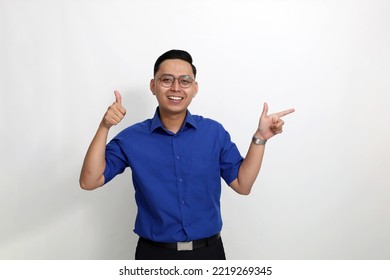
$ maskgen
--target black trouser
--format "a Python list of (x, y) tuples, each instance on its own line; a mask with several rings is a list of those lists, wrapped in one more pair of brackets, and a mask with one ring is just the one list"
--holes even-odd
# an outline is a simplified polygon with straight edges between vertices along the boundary
[(140, 238), (137, 245), (135, 256), (135, 260), (226, 260), (222, 239), (220, 238), (212, 242), (201, 248), (196, 249), (189, 251), (179, 251), (175, 249), (169, 248), (165, 248), (151, 243), (141, 238)]

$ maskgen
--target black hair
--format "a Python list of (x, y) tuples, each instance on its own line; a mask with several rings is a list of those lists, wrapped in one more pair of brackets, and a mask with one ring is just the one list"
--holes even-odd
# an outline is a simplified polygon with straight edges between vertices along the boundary
[(196, 76), (196, 68), (192, 63), (193, 61), (191, 55), (187, 52), (183, 50), (178, 50), (175, 49), (168, 51), (161, 55), (156, 61), (154, 67), (154, 76), (155, 76), (159, 69), (162, 62), (168, 59), (178, 59), (183, 60), (187, 62), (191, 65), (194, 76), (195, 78)]

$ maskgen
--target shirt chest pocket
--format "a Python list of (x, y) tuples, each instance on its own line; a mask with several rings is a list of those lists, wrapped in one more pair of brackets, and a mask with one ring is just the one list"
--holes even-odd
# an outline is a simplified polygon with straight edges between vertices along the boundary
[(208, 174), (217, 173), (218, 177), (220, 172), (219, 167), (219, 155), (215, 154), (210, 154), (208, 155), (196, 156), (192, 158), (191, 163), (192, 168), (194, 177), (195, 176), (203, 176)]
[(191, 185), (197, 190), (202, 192), (205, 191), (211, 194), (220, 189), (220, 181), (221, 183), (220, 174), (220, 166), (219, 155), (215, 154), (210, 154), (206, 155), (198, 156), (192, 158), (191, 162), (191, 166), (190, 175)]

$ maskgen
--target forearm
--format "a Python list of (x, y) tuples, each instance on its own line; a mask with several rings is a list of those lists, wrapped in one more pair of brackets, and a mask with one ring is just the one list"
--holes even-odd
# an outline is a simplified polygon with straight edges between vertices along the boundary
[(80, 180), (79, 180), (81, 188), (88, 190), (92, 190), (98, 188), (104, 184), (104, 178), (103, 174), (106, 166), (105, 157), (106, 146), (109, 128), (103, 124), (103, 121), (102, 121), (89, 147), (85, 157), (80, 176)]
[(253, 185), (259, 173), (261, 166), (265, 149), (265, 145), (257, 145), (251, 142), (247, 153), (241, 165), (239, 170), (237, 179), (231, 184), (232, 188), (238, 193), (246, 195), (250, 193)]
[[(258, 145), (252, 142), (251, 143), (248, 152), (246, 156), (239, 169), (238, 178), (233, 181), (230, 185), (235, 191), (241, 194), (249, 194), (254, 183), (260, 170), (263, 158), (265, 147), (265, 145)], [(283, 129), (284, 121), (280, 118), (291, 113), (295, 111), (294, 109), (290, 109), (269, 115), (268, 114), (268, 107), (267, 103), (264, 103), (263, 110), (259, 122), (258, 128), (254, 136), (262, 140), (267, 140), (276, 135), (282, 133)]]

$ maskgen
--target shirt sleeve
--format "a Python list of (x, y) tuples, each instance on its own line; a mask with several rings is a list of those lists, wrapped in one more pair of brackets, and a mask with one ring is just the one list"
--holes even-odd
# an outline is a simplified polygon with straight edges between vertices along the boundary
[(120, 142), (117, 138), (115, 138), (109, 142), (106, 146), (106, 152), (105, 156), (106, 162), (106, 166), (104, 172), (104, 177), (105, 179), (104, 184), (108, 183), (111, 180), (117, 175), (123, 173), (123, 172), (127, 166), (128, 168), (128, 163), (127, 158), (121, 147)]
[(236, 145), (231, 140), (229, 133), (225, 131), (222, 150), (221, 153), (220, 160), (221, 176), (228, 185), (234, 181), (238, 176), (238, 172), (243, 160), (243, 158), (240, 153)]

